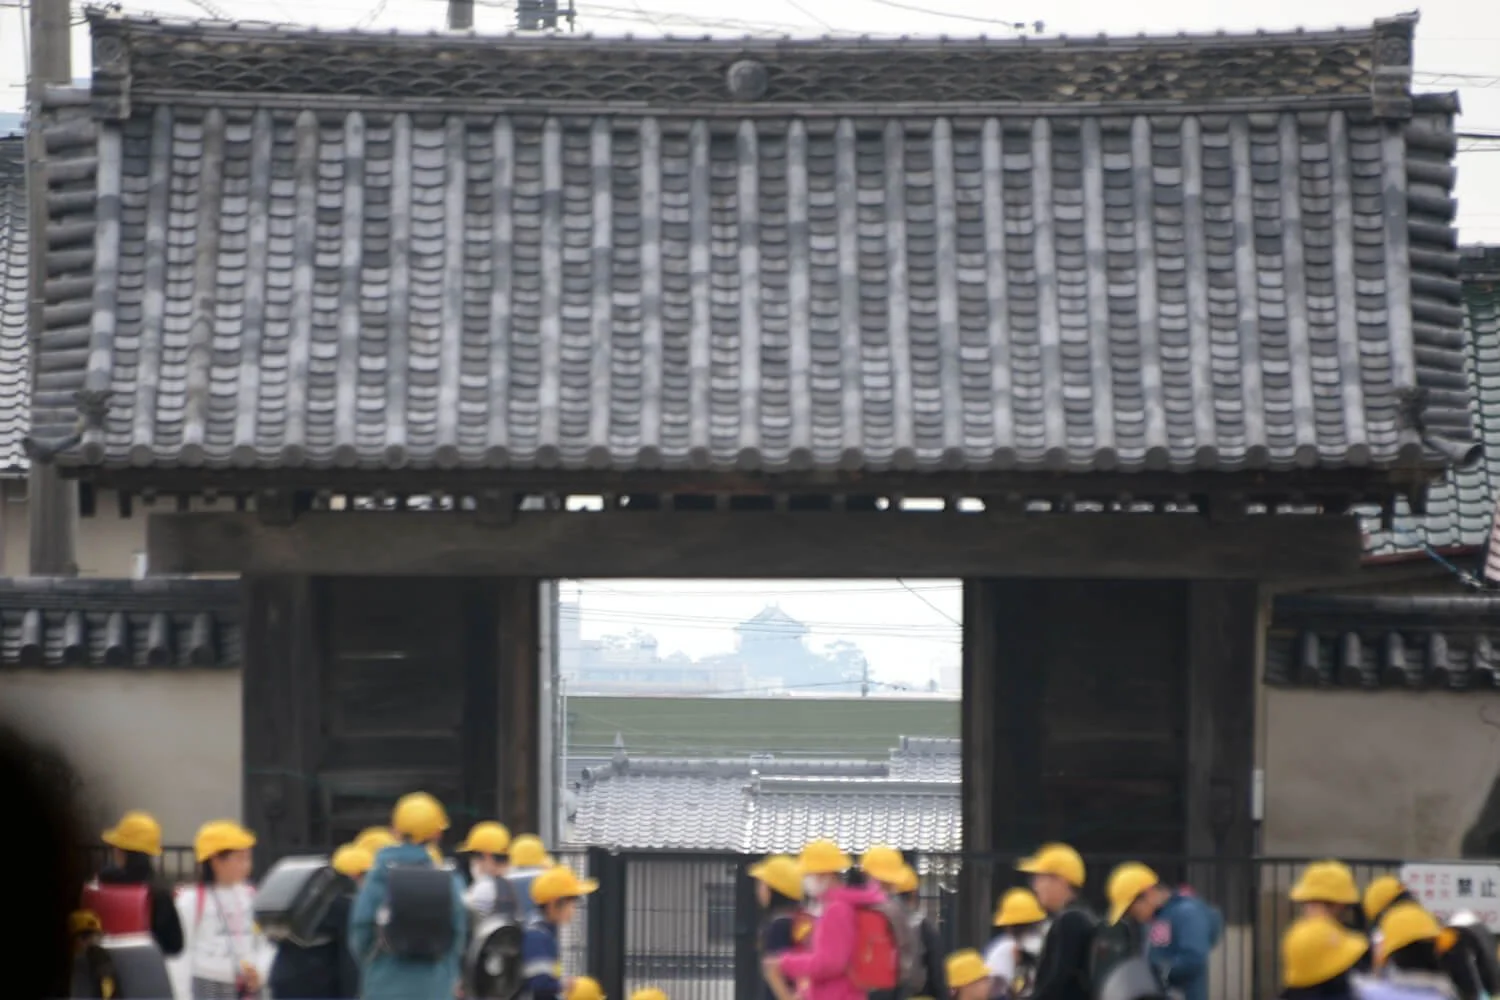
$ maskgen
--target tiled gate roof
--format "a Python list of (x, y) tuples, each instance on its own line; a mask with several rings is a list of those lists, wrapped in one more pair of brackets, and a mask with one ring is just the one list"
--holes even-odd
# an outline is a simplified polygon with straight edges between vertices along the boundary
[[(1446, 550), (1483, 547), (1500, 524), (1496, 519), (1496, 506), (1500, 501), (1500, 246), (1462, 246), (1462, 283), (1468, 357), (1467, 372), (1476, 436), (1485, 448), (1482, 460), (1471, 468), (1453, 470), (1428, 490), (1426, 515), (1415, 517), (1405, 499), (1397, 499), (1391, 531), (1380, 529), (1378, 516), (1369, 517), (1365, 551), (1371, 556), (1391, 556), (1415, 552), (1426, 546)], [(1500, 579), (1500, 562), (1493, 575)]]
[(21, 443), (29, 428), (30, 384), (30, 367), (28, 362), (27, 311), (28, 237), (25, 171), (24, 138), (18, 137), (0, 137), (0, 477), (24, 472), (28, 463)]
[[(95, 19), (97, 141), (76, 123), (58, 129), (82, 162), (97, 148), (98, 175), (52, 182), (59, 204), (98, 224), (97, 257), (53, 276), (82, 294), (52, 308), (43, 354), (50, 372), (38, 422), (60, 432), (77, 388), (111, 393), (107, 425), (66, 461), (110, 467), (810, 470), (1219, 470), (1394, 466), (1424, 457), (1401, 403), (1409, 389), (1426, 389), (1425, 427), (1455, 439), (1469, 435), (1453, 231), (1451, 98), (1409, 98), (1411, 21), (1384, 22), (1365, 32), (1080, 43), (771, 43), (389, 39)], [(67, 195), (93, 188), (99, 199), (85, 208)], [(51, 219), (64, 239), (71, 214)]]

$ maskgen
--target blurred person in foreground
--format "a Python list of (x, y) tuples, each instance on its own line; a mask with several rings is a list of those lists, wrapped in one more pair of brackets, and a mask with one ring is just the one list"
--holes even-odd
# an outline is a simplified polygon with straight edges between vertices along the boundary
[(70, 921), (83, 887), (83, 873), (77, 845), (81, 842), (78, 825), (57, 783), (43, 772), (39, 750), (13, 729), (0, 724), (0, 796), (13, 820), (0, 826), (0, 855), (16, 861), (7, 877), (6, 902), (11, 912), (25, 917), (15, 920), (7, 934), (6, 949), (11, 956), (24, 956), (24, 960), (10, 962), (6, 968), (4, 996), (9, 1000), (52, 1000), (69, 994), (72, 976), (74, 938)]

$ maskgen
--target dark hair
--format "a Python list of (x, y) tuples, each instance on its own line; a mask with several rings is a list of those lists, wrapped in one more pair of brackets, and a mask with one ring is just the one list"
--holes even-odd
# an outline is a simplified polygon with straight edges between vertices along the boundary
[(858, 868), (848, 870), (844, 878), (845, 884), (851, 887), (861, 887), (869, 884), (869, 879), (866, 873)]
[(800, 906), (800, 902), (766, 885), (770, 896), (769, 901), (765, 908), (768, 912)]
[(82, 842), (70, 805), (54, 777), (45, 773), (46, 755), (13, 730), (0, 725), (0, 799), (7, 803), (9, 814), (25, 820), (6, 824), (0, 834), (0, 855), (13, 860), (7, 887), (7, 901), (15, 912), (27, 914), (7, 934), (7, 953), (26, 957), (7, 968), (5, 994), (9, 1000), (39, 1000), (69, 995), (71, 984), (73, 944), (68, 917), (78, 907), (83, 882), (82, 859), (76, 845)]
[(152, 858), (143, 852), (133, 851), (122, 851), (123, 857), (123, 862), (120, 867), (126, 878), (133, 882), (139, 883), (155, 881), (157, 874)]
[(1420, 940), (1391, 952), (1388, 960), (1399, 969), (1410, 971), (1442, 972), (1435, 940)]

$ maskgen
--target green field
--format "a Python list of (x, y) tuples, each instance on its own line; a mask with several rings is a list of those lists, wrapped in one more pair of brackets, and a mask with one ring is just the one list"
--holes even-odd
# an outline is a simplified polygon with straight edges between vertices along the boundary
[(961, 731), (958, 700), (762, 698), (695, 698), (576, 696), (567, 699), (569, 752), (577, 755), (596, 754), (613, 746), (618, 734), (631, 755), (715, 758), (769, 752), (784, 756), (833, 756), (848, 759), (877, 759), (886, 757), (902, 736), (958, 737)]

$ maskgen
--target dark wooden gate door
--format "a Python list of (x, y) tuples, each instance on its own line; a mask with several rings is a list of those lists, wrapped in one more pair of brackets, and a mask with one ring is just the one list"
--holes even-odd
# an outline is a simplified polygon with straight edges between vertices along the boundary
[(498, 600), (491, 581), (470, 579), (329, 578), (318, 581), (323, 643), (318, 734), (312, 752), (317, 771), (311, 831), (315, 841), (339, 844), (367, 826), (387, 823), (393, 801), (408, 791), (426, 790), (443, 800), (458, 831), (478, 819), (494, 817), (496, 811), (498, 692)]

